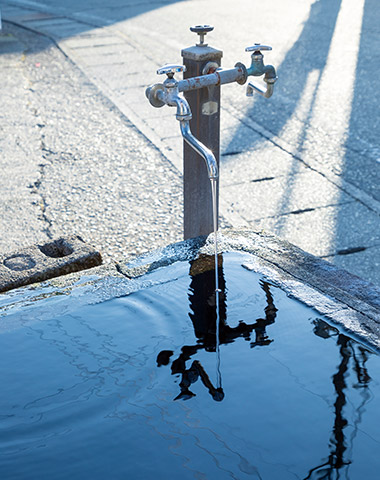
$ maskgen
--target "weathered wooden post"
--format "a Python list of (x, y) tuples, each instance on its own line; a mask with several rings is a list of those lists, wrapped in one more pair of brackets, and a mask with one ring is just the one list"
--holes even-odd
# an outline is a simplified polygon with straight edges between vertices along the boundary
[[(184, 172), (183, 176), (184, 188), (184, 239), (192, 238), (201, 235), (207, 235), (213, 231), (213, 217), (211, 195), (211, 186), (204, 160), (199, 154), (184, 141)], [(191, 130), (196, 138), (213, 152), (219, 167), (220, 143), (220, 84), (184, 92), (184, 95), (190, 106), (192, 114), (190, 125)], [(209, 25), (198, 25), (189, 29), (199, 34), (200, 39), (199, 43), (182, 51), (183, 62), (186, 68), (184, 79), (190, 78), (212, 73), (221, 65), (222, 51), (209, 47), (204, 41), (205, 34), (214, 28)]]

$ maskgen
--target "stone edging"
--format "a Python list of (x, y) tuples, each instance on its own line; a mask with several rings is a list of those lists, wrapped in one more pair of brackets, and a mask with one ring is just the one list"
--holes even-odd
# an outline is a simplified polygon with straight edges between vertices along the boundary
[[(251, 254), (251, 258), (246, 261), (243, 266), (260, 274), (283, 290), (290, 296), (300, 301), (355, 335), (374, 349), (380, 351), (380, 288), (333, 265), (322, 259), (313, 256), (271, 234), (246, 230), (223, 230), (219, 235), (219, 252), (240, 251)], [(42, 302), (56, 295), (56, 301), (43, 308), (50, 315), (58, 312), (59, 308), (74, 309), (80, 304), (93, 304), (119, 297), (150, 286), (153, 280), (148, 274), (178, 261), (189, 261), (205, 254), (212, 255), (214, 246), (212, 235), (176, 243), (140, 256), (124, 265), (91, 269), (82, 274), (73, 274), (51, 280), (43, 285), (36, 285), (4, 294), (2, 311), (6, 315), (31, 309), (29, 314), (23, 316), (25, 322), (28, 316), (32, 322), (36, 309), (41, 312)], [(71, 267), (62, 265), (63, 273), (69, 273)], [(159, 275), (155, 275), (153, 283), (159, 283)], [(65, 261), (65, 257), (57, 260)]]
[(34, 245), (6, 255), (0, 255), (0, 292), (4, 292), (18, 287), (47, 280), (51, 278), (60, 276), (97, 266), (103, 262), (100, 253), (88, 245), (78, 236), (65, 237), (39, 245)]

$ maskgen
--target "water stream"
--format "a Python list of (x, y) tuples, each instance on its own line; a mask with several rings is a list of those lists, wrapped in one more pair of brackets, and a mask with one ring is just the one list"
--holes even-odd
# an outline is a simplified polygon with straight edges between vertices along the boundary
[(220, 295), (221, 291), (219, 288), (219, 279), (218, 256), (218, 211), (217, 196), (218, 180), (219, 179), (215, 178), (210, 179), (211, 183), (212, 197), (213, 219), (214, 239), (214, 248), (215, 270), (215, 291), (216, 313), (216, 355), (217, 359), (216, 364), (216, 384), (217, 388), (222, 392), (221, 362), (220, 347)]

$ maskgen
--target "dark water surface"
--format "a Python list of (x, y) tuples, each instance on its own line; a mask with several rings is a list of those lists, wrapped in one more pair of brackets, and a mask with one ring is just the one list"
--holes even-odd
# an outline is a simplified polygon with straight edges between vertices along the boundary
[(347, 336), (315, 313), (241, 265), (250, 257), (233, 253), (221, 256), (219, 286), (221, 290), (220, 359), (215, 352), (215, 295), (213, 291), (213, 258), (190, 263), (180, 262), (161, 270), (167, 282), (103, 303), (79, 308), (74, 312), (0, 334), (0, 476), (2, 480), (57, 479), (166, 479), (275, 479), (380, 479), (380, 359), (368, 347)]

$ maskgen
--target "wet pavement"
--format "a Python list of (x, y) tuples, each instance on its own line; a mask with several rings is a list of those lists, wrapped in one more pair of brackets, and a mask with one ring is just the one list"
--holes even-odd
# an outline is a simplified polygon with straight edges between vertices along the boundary
[[(264, 59), (277, 67), (279, 78), (274, 95), (269, 101), (260, 97), (246, 98), (244, 86), (234, 85), (223, 86), (221, 169), (221, 213), (224, 225), (241, 226), (272, 232), (313, 254), (321, 256), (374, 283), (380, 284), (380, 154), (378, 100), (374, 95), (379, 76), (372, 58), (380, 39), (376, 27), (380, 15), (373, 0), (320, 0), (316, 2), (256, 2), (255, 12), (248, 1), (239, 0), (232, 5), (212, 2), (160, 2), (114, 1), (110, 3), (77, 1), (61, 3), (56, 0), (33, 1), (3, 1), (4, 30), (1, 39), (1, 74), (6, 103), (1, 114), (3, 155), (6, 180), (2, 186), (5, 204), (0, 242), (2, 250), (63, 234), (80, 234), (111, 257), (137, 253), (181, 239), (181, 158), (182, 142), (172, 109), (154, 109), (145, 98), (145, 87), (158, 80), (155, 71), (160, 64), (181, 62), (180, 51), (196, 41), (187, 28), (194, 23), (214, 23), (215, 29), (208, 37), (209, 44), (224, 50), (223, 65), (229, 67), (237, 62), (250, 63), (244, 47), (257, 41), (273, 45), (273, 49)], [(38, 37), (30, 31), (44, 33)]]

